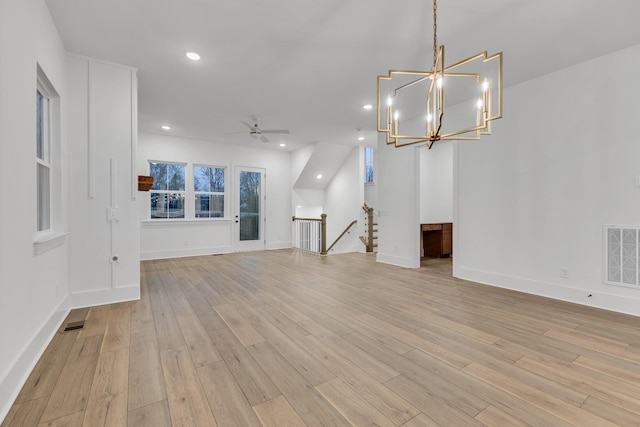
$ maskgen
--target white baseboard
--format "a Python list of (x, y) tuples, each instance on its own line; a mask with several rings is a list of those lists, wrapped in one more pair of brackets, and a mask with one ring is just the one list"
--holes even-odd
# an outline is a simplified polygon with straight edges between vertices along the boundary
[(70, 308), (79, 308), (109, 304), (140, 299), (140, 285), (138, 284), (123, 287), (113, 288), (82, 292), (72, 293), (70, 296)]
[(420, 264), (420, 259), (417, 260), (417, 265), (415, 262), (408, 258), (399, 257), (385, 254), (381, 253), (377, 253), (376, 260), (378, 262), (408, 268), (419, 268)]
[(12, 366), (9, 368), (4, 378), (0, 379), (0, 424), (4, 420), (24, 384), (55, 334), (70, 311), (69, 299), (65, 298), (44, 323), (37, 333), (19, 354)]
[(220, 247), (190, 248), (184, 249), (180, 249), (156, 251), (151, 251), (141, 252), (140, 257), (141, 260), (152, 260), (161, 259), (178, 258), (196, 256), (204, 256), (209, 255), (231, 253), (233, 249), (229, 246), (224, 246)]
[(267, 250), (288, 249), (292, 248), (292, 246), (291, 242), (274, 242), (270, 243), (267, 243), (266, 248)]
[(504, 275), (460, 267), (455, 267), (453, 273), (454, 277), (483, 284), (541, 296), (578, 304), (636, 316), (640, 316), (640, 298), (632, 298), (625, 296), (585, 289), (566, 286), (560, 284)]

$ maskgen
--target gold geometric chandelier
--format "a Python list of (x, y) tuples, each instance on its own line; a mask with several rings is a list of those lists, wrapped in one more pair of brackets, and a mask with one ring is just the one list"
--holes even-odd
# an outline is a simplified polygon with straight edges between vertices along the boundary
[[(390, 70), (386, 76), (378, 76), (377, 80), (378, 132), (386, 132), (386, 144), (394, 144), (398, 147), (425, 142), (429, 149), (438, 140), (477, 140), (483, 135), (491, 135), (491, 121), (502, 118), (502, 52), (487, 57), (486, 51), (449, 66), (444, 65), (444, 46), (437, 46), (437, 1), (433, 0), (433, 68), (429, 71)], [(447, 113), (445, 120), (445, 92)]]

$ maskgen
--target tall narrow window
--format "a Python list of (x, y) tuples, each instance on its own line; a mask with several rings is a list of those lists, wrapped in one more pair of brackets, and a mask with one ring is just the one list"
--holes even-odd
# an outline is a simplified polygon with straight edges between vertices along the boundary
[(184, 206), (185, 196), (185, 164), (150, 162), (150, 175), (154, 177), (154, 183), (151, 189), (150, 197), (151, 219), (170, 219), (185, 218), (185, 212)]
[(365, 147), (365, 183), (374, 183), (374, 166), (373, 147)]
[(221, 167), (203, 166), (194, 165), (194, 172), (195, 210), (195, 218), (219, 218), (224, 217), (225, 179), (225, 169)]
[(50, 98), (47, 92), (38, 80), (38, 86), (36, 90), (36, 152), (37, 196), (37, 231), (45, 231), (51, 229), (51, 179), (50, 130)]

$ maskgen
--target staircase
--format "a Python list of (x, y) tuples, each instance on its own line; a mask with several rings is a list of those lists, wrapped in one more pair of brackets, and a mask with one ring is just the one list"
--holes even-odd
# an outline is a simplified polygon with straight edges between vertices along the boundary
[(378, 224), (374, 219), (374, 210), (371, 206), (370, 208), (365, 202), (362, 208), (365, 213), (365, 222), (366, 236), (359, 236), (360, 240), (362, 241), (366, 248), (366, 253), (373, 252), (377, 252), (378, 243), (377, 242), (378, 237), (377, 234), (378, 230), (377, 228)]

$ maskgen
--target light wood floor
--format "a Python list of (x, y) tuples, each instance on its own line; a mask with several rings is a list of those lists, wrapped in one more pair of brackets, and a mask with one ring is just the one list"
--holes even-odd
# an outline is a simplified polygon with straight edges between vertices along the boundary
[(69, 322), (87, 317), (83, 330), (56, 334), (1, 426), (302, 426), (582, 426), (640, 426), (640, 319), (453, 279), (450, 260), (430, 260), (418, 271), (378, 264), (372, 255), (354, 254), (321, 257), (292, 250), (275, 251), (142, 262), (142, 300), (71, 312)]

